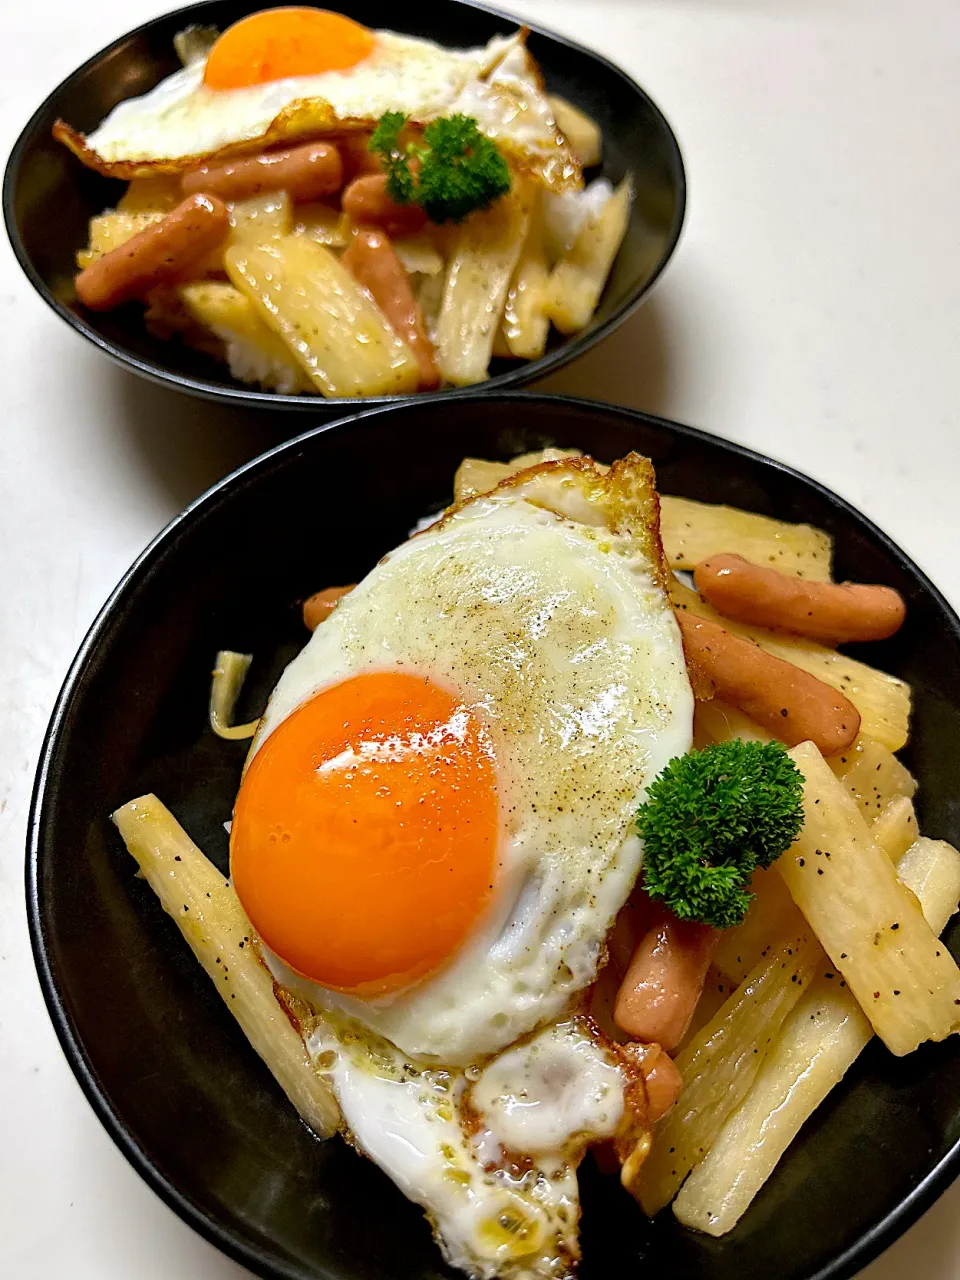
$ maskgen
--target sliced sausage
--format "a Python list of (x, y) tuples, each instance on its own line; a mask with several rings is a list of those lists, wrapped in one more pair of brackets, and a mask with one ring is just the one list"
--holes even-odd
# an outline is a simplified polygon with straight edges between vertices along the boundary
[(347, 185), (343, 192), (342, 209), (356, 224), (380, 227), (392, 236), (409, 235), (419, 230), (427, 223), (426, 215), (420, 206), (413, 204), (397, 204), (387, 193), (387, 175), (380, 173), (357, 177)]
[(643, 1055), (641, 1063), (648, 1103), (649, 1119), (653, 1123), (660, 1119), (674, 1104), (682, 1087), (682, 1078), (679, 1070), (670, 1056), (660, 1044), (653, 1043), (643, 1046)]
[(717, 624), (678, 609), (676, 615), (688, 661), (698, 667), (714, 685), (717, 697), (733, 703), (778, 739), (791, 746), (807, 740), (812, 741), (825, 757), (850, 747), (860, 729), (860, 715), (849, 699), (793, 664), (774, 657), (755, 644), (733, 635)]
[(285, 190), (292, 201), (306, 201), (318, 199), (338, 191), (343, 183), (343, 164), (337, 147), (328, 143), (318, 142), (283, 150), (266, 151), (257, 155), (240, 157), (217, 164), (204, 165), (183, 175), (182, 188), (187, 195), (205, 191), (230, 201), (242, 200), (266, 192)]
[(804, 580), (764, 566), (756, 565), (735, 554), (711, 556), (694, 567), (696, 589), (721, 613), (737, 621), (803, 635), (831, 645), (884, 639), (895, 633), (903, 623), (906, 611), (903, 599), (897, 591), (885, 586), (850, 583), (837, 584)]
[(215, 196), (195, 193), (183, 201), (160, 221), (150, 226), (88, 266), (76, 278), (78, 300), (91, 310), (108, 310), (134, 298), (140, 297), (157, 285), (184, 279), (201, 260), (226, 238), (230, 228), (227, 207)]
[(419, 388), (423, 390), (437, 388), (441, 379), (436, 362), (434, 347), (428, 336), (422, 311), (413, 293), (407, 273), (399, 259), (387, 234), (382, 230), (359, 228), (340, 259), (358, 282), (371, 294), (396, 334), (410, 347), (416, 357), (420, 373)]
[(345, 175), (348, 181), (358, 176), (383, 172), (382, 159), (369, 149), (370, 133), (347, 134), (336, 141), (343, 160)]
[(331, 587), (321, 590), (305, 600), (302, 609), (304, 625), (312, 632), (331, 614), (341, 598), (352, 591), (356, 583), (340, 587)]
[(718, 931), (697, 922), (680, 921), (671, 915), (664, 918), (650, 929), (638, 945), (619, 990), (614, 1011), (614, 1020), (619, 1028), (635, 1039), (659, 1044), (668, 1051), (675, 1049), (688, 1029), (703, 988), (705, 977), (720, 935)]

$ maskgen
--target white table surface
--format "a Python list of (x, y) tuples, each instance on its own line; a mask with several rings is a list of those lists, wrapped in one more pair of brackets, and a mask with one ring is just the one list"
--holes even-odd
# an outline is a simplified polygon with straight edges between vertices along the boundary
[[(689, 422), (783, 458), (829, 484), (880, 523), (959, 605), (960, 380), (958, 376), (960, 173), (960, 7), (955, 0), (537, 0), (509, 5), (505, 6), (583, 41), (618, 61), (650, 91), (679, 134), (689, 172), (689, 211), (680, 250), (650, 302), (606, 344), (544, 385), (550, 389), (603, 397)], [(76, 646), (112, 586), (140, 549), (182, 506), (214, 481), (279, 438), (279, 429), (157, 389), (113, 367), (57, 320), (30, 290), (4, 241), (0, 248), (0, 383), (5, 391), (0, 443), (0, 1272), (11, 1280), (171, 1280), (225, 1280), (246, 1274), (181, 1223), (134, 1174), (99, 1125), (68, 1069), (45, 1013), (29, 951), (22, 888), (23, 842), (30, 784), (47, 716)], [(0, 153), (4, 154), (41, 98), (96, 49), (163, 8), (160, 0), (4, 0), (2, 29), (6, 54), (0, 88)], [(932, 1280), (960, 1277), (960, 1184), (864, 1275), (889, 1280), (905, 1271)]]

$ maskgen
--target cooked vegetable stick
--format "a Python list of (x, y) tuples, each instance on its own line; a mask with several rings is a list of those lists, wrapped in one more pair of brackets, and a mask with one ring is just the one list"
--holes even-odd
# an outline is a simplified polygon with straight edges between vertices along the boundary
[(926, 1040), (942, 1040), (960, 1027), (960, 969), (925, 921), (916, 897), (902, 885), (890, 860), (876, 845), (858, 808), (813, 745), (805, 742), (789, 752), (804, 778), (804, 825), (796, 841), (775, 866), (823, 947), (852, 990), (878, 1035), (892, 1052), (901, 1057)]
[(232, 887), (199, 850), (156, 796), (145, 795), (124, 805), (112, 815), (125, 844), (167, 913), (171, 916), (255, 1050), (265, 1062), (305, 1122), (320, 1137), (330, 1136), (337, 1128), (340, 1113), (332, 1093), (313, 1066), (303, 1042), (275, 996), (272, 976), (257, 954), (255, 934)]
[(416, 389), (419, 375), (416, 359), (356, 281), (328, 249), (303, 236), (287, 236), (268, 246), (230, 246), (224, 255), (226, 268), (232, 282), (255, 303), (261, 318), (283, 339), (317, 390), (328, 396), (352, 396), (406, 393)]
[(678, 1048), (682, 1052), (713, 1018), (728, 999), (734, 990), (734, 984), (712, 964), (707, 973), (703, 990), (689, 1027)]
[(107, 253), (125, 243), (150, 226), (163, 220), (167, 210), (152, 208), (127, 211), (119, 210), (98, 215), (90, 220), (88, 231), (88, 247), (76, 254), (76, 264), (82, 271)]
[[(832, 968), (816, 979), (786, 1019), (779, 1036), (741, 1107), (730, 1117), (710, 1151), (684, 1185), (673, 1207), (681, 1223), (718, 1237), (735, 1226), (800, 1129), (855, 1060), (874, 1032), (852, 995)], [(934, 934), (940, 934), (960, 902), (960, 854), (946, 843), (921, 840), (899, 861), (898, 872), (907, 887), (918, 896), (926, 920)]]
[(733, 1228), (774, 1168), (803, 1123), (838, 1082), (872, 1036), (872, 1028), (848, 989), (840, 987), (837, 975), (831, 981), (821, 976), (813, 983), (788, 1016), (774, 1046), (741, 1106), (732, 1113), (702, 1162), (693, 1171), (678, 1194), (673, 1207), (676, 1217), (685, 1225), (718, 1237)]
[(543, 233), (542, 202), (538, 197), (531, 214), (529, 230), (509, 286), (501, 329), (511, 355), (519, 358), (537, 359), (544, 353), (550, 326), (550, 322), (543, 309), (544, 294), (549, 274)]
[(587, 325), (595, 312), (615, 258), (626, 233), (633, 196), (632, 181), (627, 177), (618, 187), (597, 216), (589, 221), (580, 233), (571, 250), (562, 257), (553, 268), (544, 291), (543, 311), (562, 334), (569, 334), (579, 331)]
[(343, 248), (348, 242), (349, 224), (340, 210), (322, 202), (307, 202), (302, 204), (298, 203), (292, 213), (292, 234), (306, 236), (320, 244), (333, 248)]
[(825, 755), (833, 755), (851, 746), (860, 730), (860, 715), (848, 698), (821, 680), (716, 623), (682, 609), (676, 613), (688, 667), (711, 685), (718, 696), (738, 706), (746, 714), (789, 746), (811, 739)]
[(813, 975), (821, 951), (814, 939), (802, 938), (782, 942), (776, 952), (762, 961), (712, 1019), (675, 1060), (684, 1084), (676, 1105), (656, 1131), (652, 1150), (631, 1190), (650, 1217), (671, 1200), (690, 1171), (710, 1148), (721, 1128), (745, 1096), (783, 1020)]
[(236, 202), (229, 207), (231, 230), (230, 243), (254, 246), (274, 242), (289, 234), (291, 229), (291, 215), (290, 200), (285, 191), (263, 193)]
[(471, 385), (485, 379), (492, 352), (493, 341), (502, 316), (508, 288), (527, 233), (532, 200), (530, 184), (522, 183), (488, 209), (473, 214), (464, 221), (453, 238), (445, 276), (443, 297), (437, 328), (437, 359), (444, 378), (455, 385)]
[(758, 565), (734, 553), (717, 553), (697, 563), (694, 572), (695, 587), (725, 617), (774, 630), (803, 635), (830, 646), (884, 639), (894, 634), (903, 623), (906, 612), (904, 600), (897, 591), (887, 586), (852, 582), (828, 583), (803, 580), (766, 565)]
[(954, 912), (960, 899), (960, 853), (949, 843), (920, 836), (899, 860), (897, 866), (898, 875), (919, 899), (925, 916), (934, 932), (939, 935)]
[(147, 212), (156, 212), (165, 213), (171, 211), (183, 198), (179, 174), (157, 174), (132, 179), (124, 193), (117, 202), (116, 209), (118, 213), (136, 214)]
[(411, 274), (433, 276), (442, 273), (444, 269), (444, 260), (429, 234), (422, 232), (393, 239), (393, 247), (405, 270)]
[(247, 673), (252, 662), (252, 655), (229, 651), (219, 651), (212, 676), (209, 706), (209, 724), (214, 733), (221, 738), (231, 740), (241, 740), (253, 737), (260, 719), (240, 725), (231, 725), (235, 706)]
[(807, 524), (792, 524), (724, 505), (709, 504), (663, 494), (661, 498), (661, 535), (668, 563), (675, 569), (692, 570), (698, 562), (709, 556), (726, 552), (738, 554), (749, 560), (801, 577), (819, 581), (831, 581), (832, 541), (829, 535)]
[(257, 383), (285, 394), (313, 391), (313, 385), (282, 339), (263, 322), (250, 299), (229, 283), (220, 281), (202, 281), (179, 287), (179, 298), (188, 315), (202, 327), (209, 330), (225, 344), (227, 361), (234, 376), (245, 382)]
[(695, 705), (694, 722), (694, 747), (699, 749), (708, 744), (725, 742), (737, 739), (766, 742), (773, 740), (773, 735), (759, 725), (738, 708), (717, 698), (707, 701), (697, 701)]
[(565, 137), (581, 167), (588, 168), (599, 164), (602, 157), (602, 136), (600, 128), (594, 120), (578, 108), (559, 95), (549, 95), (548, 100), (557, 125)]
[(442, 303), (445, 276), (442, 271), (436, 274), (423, 277), (417, 290), (417, 299), (424, 317), (428, 335), (436, 347), (437, 331)]
[(777, 945), (779, 939), (808, 932), (804, 918), (794, 902), (782, 878), (772, 869), (755, 871), (750, 886), (754, 899), (742, 924), (722, 933), (713, 960), (714, 965), (734, 987), (738, 986), (755, 966)]
[(918, 837), (918, 826), (914, 806), (911, 800), (905, 796), (898, 796), (890, 800), (881, 812), (873, 820), (870, 827), (872, 839), (887, 855), (891, 860), (896, 861), (908, 850)]
[(907, 741), (910, 709), (910, 687), (903, 681), (847, 656), (800, 637), (792, 637), (724, 619), (694, 591), (675, 579), (668, 585), (675, 606), (722, 625), (732, 634), (751, 640), (767, 652), (805, 670), (847, 697), (854, 704), (861, 716), (861, 734), (879, 742), (891, 751), (899, 750)]
[(456, 472), (454, 480), (454, 497), (457, 502), (467, 501), (480, 493), (489, 492), (503, 480), (525, 469), (547, 461), (554, 461), (569, 457), (582, 456), (582, 451), (547, 448), (542, 450), (520, 455), (505, 463), (470, 457), (464, 458)]
[(842, 779), (846, 790), (856, 801), (865, 818), (869, 821), (877, 817), (891, 800), (898, 796), (913, 798), (917, 788), (916, 781), (902, 763), (883, 745), (862, 734), (851, 748), (830, 760), (830, 766), (837, 777)]

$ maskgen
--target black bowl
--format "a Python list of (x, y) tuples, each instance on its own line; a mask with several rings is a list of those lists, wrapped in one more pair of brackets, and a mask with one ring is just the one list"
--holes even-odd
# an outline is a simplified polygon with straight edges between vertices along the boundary
[[(323, 585), (356, 580), (423, 515), (449, 502), (453, 472), (464, 453), (499, 458), (552, 443), (585, 448), (607, 461), (634, 448), (654, 458), (662, 490), (824, 527), (836, 537), (837, 576), (891, 584), (909, 600), (908, 622), (895, 639), (865, 650), (866, 658), (912, 682), (915, 699), (914, 735), (905, 758), (920, 781), (920, 819), (925, 832), (960, 843), (955, 754), (960, 740), (960, 621), (918, 568), (866, 519), (825, 488), (755, 454), (683, 426), (587, 401), (510, 395), (477, 397), (459, 404), (455, 431), (442, 405), (416, 401), (355, 416), (288, 442), (233, 474), (190, 507), (143, 554), (108, 601), (73, 663), (48, 731), (36, 784), (29, 838), (27, 888), (33, 945), (44, 992), (62, 1045), (87, 1096), (117, 1144), (158, 1193), (205, 1236), (263, 1276), (363, 1280), (447, 1275), (420, 1214), (380, 1172), (338, 1141), (315, 1142), (250, 1048), (127, 855), (106, 816), (113, 808), (144, 791), (156, 791), (221, 869), (228, 865), (224, 821), (231, 809), (246, 745), (213, 738), (205, 722), (209, 675), (216, 649), (229, 646), (256, 655), (242, 717), (259, 709), (283, 667), (305, 641), (298, 601)], [(650, 1225), (620, 1187), (584, 1168), (584, 1278), (639, 1273), (645, 1263), (680, 1280), (822, 1280), (851, 1276), (914, 1220), (960, 1169), (960, 1045), (956, 1038), (897, 1060), (873, 1042), (804, 1130), (737, 1229), (719, 1242), (683, 1230), (667, 1211)], [(947, 942), (957, 952), (960, 928), (952, 927)]]
[[(38, 109), (18, 139), (7, 165), (3, 193), (4, 218), (14, 252), (35, 289), (64, 320), (119, 363), (153, 380), (198, 395), (238, 405), (269, 406), (322, 418), (356, 410), (358, 400), (279, 395), (245, 388), (211, 357), (149, 335), (137, 304), (99, 315), (77, 305), (73, 282), (76, 252), (86, 245), (88, 219), (114, 204), (124, 185), (87, 169), (50, 135), (58, 116), (82, 131), (92, 130), (119, 101), (144, 93), (179, 66), (171, 41), (188, 23), (226, 27), (247, 14), (269, 6), (254, 0), (210, 0), (155, 19), (113, 43), (66, 79)], [(678, 242), (685, 209), (685, 179), (680, 151), (668, 123), (654, 103), (624, 72), (602, 57), (556, 35), (533, 28), (528, 46), (542, 68), (548, 87), (585, 109), (601, 125), (604, 138), (603, 175), (616, 183), (628, 172), (634, 175), (636, 197), (628, 229), (596, 313), (587, 329), (569, 340), (553, 334), (546, 355), (530, 363), (494, 359), (484, 391), (524, 385), (575, 359), (625, 320), (660, 275)], [(491, 9), (461, 0), (438, 0), (405, 13), (383, 0), (353, 0), (340, 6), (365, 25), (426, 36), (450, 47), (473, 47), (517, 28), (518, 21)], [(447, 400), (465, 393), (447, 389), (423, 398)], [(391, 403), (395, 397), (365, 397), (363, 404)]]

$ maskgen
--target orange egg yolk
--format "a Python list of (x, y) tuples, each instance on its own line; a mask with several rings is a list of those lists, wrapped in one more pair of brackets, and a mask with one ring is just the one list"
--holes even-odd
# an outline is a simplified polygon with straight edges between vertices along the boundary
[(450, 960), (481, 918), (493, 886), (498, 828), (498, 807), (494, 761), (480, 720), (431, 680), (399, 672), (370, 672), (320, 691), (279, 724), (256, 753), (239, 790), (231, 831), (231, 875), (241, 901), (264, 942), (294, 970), (325, 987), (367, 996), (398, 990), (439, 969)]
[(306, 7), (285, 7), (258, 12), (235, 23), (220, 36), (209, 54), (204, 74), (204, 83), (210, 88), (220, 90), (236, 89), (274, 80), (347, 69), (368, 57), (375, 45), (375, 36), (371, 31), (341, 14)]

